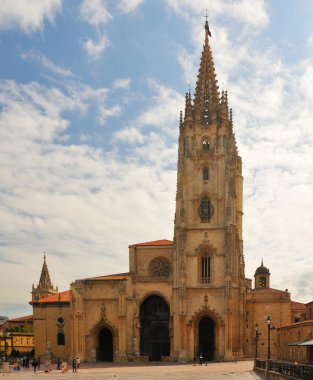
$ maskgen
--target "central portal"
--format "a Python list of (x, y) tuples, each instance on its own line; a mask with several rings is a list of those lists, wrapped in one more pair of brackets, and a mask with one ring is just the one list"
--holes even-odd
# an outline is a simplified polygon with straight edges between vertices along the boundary
[(205, 361), (210, 361), (214, 360), (215, 344), (215, 323), (210, 317), (206, 316), (200, 320), (199, 325), (199, 354), (203, 353), (203, 357)]
[(100, 361), (105, 361), (112, 362), (113, 360), (113, 337), (111, 332), (108, 328), (104, 328), (100, 331), (99, 335), (98, 356), (97, 360)]
[(140, 322), (141, 326), (140, 337), (140, 352), (142, 356), (148, 356), (150, 361), (161, 361), (163, 356), (169, 356), (170, 354), (169, 320), (169, 307), (163, 298), (154, 295), (147, 298), (142, 304), (140, 308)]

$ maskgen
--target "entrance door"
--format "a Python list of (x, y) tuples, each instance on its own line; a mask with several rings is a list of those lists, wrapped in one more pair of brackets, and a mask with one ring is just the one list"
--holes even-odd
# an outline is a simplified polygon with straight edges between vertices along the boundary
[(214, 360), (215, 344), (215, 326), (214, 322), (211, 318), (206, 316), (201, 319), (199, 323), (199, 354), (202, 353), (205, 361), (210, 361)]
[(111, 332), (108, 328), (104, 328), (100, 331), (99, 336), (98, 361), (103, 361), (112, 362), (113, 360), (113, 337)]
[(150, 361), (161, 361), (163, 356), (169, 356), (170, 354), (169, 320), (169, 308), (164, 299), (155, 295), (146, 299), (142, 304), (140, 308), (140, 322), (141, 326), (140, 337), (140, 351), (142, 356), (148, 356)]

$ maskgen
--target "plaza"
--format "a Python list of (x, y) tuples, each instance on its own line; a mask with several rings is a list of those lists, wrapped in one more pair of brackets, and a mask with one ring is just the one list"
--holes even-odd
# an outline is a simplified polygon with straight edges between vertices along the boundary
[(263, 379), (253, 371), (253, 361), (240, 361), (236, 362), (209, 363), (202, 365), (190, 363), (184, 364), (171, 363), (167, 364), (156, 363), (142, 364), (126, 363), (117, 365), (112, 363), (108, 364), (98, 363), (92, 364), (88, 363), (84, 363), (77, 373), (72, 373), (70, 367), (68, 373), (62, 373), (56, 370), (54, 365), (52, 372), (45, 373), (42, 369), (34, 373), (32, 368), (26, 369), (22, 369), (17, 372), (11, 372), (7, 374), (1, 374), (1, 378), (14, 379), (30, 379), (35, 378), (39, 380), (48, 378), (59, 379), (71, 379), (78, 378), (86, 380), (93, 379), (120, 379), (127, 380), (134, 379), (138, 380), (142, 379), (153, 380), (166, 379), (193, 380), (211, 380), (234, 379), (242, 380)]

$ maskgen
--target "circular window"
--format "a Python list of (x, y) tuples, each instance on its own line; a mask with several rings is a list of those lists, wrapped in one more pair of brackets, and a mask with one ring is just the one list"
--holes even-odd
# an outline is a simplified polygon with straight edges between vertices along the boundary
[(60, 317), (57, 318), (57, 324), (59, 325), (63, 325), (64, 323), (64, 318), (60, 316)]
[(170, 275), (171, 271), (171, 267), (169, 261), (165, 259), (156, 259), (151, 263), (150, 270), (152, 276), (157, 277), (167, 277)]

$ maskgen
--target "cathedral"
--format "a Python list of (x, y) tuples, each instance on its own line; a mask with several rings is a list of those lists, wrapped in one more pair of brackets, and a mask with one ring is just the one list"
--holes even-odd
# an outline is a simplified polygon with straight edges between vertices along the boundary
[[(231, 109), (229, 109), (227, 92), (219, 91), (209, 39), (209, 27), (206, 20), (204, 43), (194, 97), (190, 93), (186, 94), (184, 113), (180, 113), (179, 130), (176, 205), (173, 240), (159, 240), (129, 245), (129, 272), (75, 280), (70, 286), (70, 290), (62, 292), (52, 286), (45, 257), (38, 286), (32, 288), (32, 301), (34, 320), (35, 347), (37, 355), (45, 355), (48, 347), (52, 355), (67, 359), (78, 356), (83, 361), (194, 361), (201, 353), (206, 361), (221, 361), (238, 360), (255, 355), (256, 335), (259, 340), (259, 355), (267, 351), (267, 328), (266, 319), (270, 314), (273, 325), (279, 327), (292, 322), (293, 307), (288, 290), (270, 289), (270, 271), (262, 263), (255, 273), (255, 288), (251, 280), (245, 278), (242, 229), (243, 207), (243, 190), (242, 161), (237, 149)], [(271, 343), (273, 356), (278, 349), (273, 330)]]

